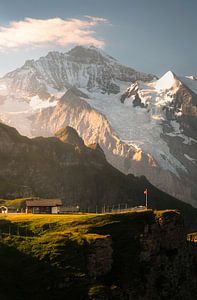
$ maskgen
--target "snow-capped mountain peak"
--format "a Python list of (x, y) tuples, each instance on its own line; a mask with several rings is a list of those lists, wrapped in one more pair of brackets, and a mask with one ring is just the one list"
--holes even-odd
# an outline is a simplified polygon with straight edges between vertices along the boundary
[(49, 52), (47, 56), (41, 58), (35, 61), (31, 60), (27, 61), (21, 68), (7, 74), (0, 81), (7, 85), (9, 92), (19, 93), (20, 94), (25, 92), (27, 96), (34, 96), (39, 95), (43, 98), (49, 96), (50, 90), (54, 89), (57, 91), (65, 91), (72, 86), (76, 86), (78, 88), (84, 88), (90, 91), (94, 91), (98, 90), (103, 93), (116, 94), (120, 91), (120, 86), (121, 82), (133, 82), (137, 80), (149, 81), (153, 79), (154, 75), (141, 73), (131, 68), (124, 66), (108, 55), (101, 50), (94, 47), (89, 47), (77, 46), (66, 53)]
[(156, 81), (155, 86), (155, 87), (158, 91), (161, 90), (166, 90), (175, 89), (179, 87), (180, 86), (180, 82), (177, 78), (175, 74), (171, 71), (169, 71), (163, 75), (160, 79)]

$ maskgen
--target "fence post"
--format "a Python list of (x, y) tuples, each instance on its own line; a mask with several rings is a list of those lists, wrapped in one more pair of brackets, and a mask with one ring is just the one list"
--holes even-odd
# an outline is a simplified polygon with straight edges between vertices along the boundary
[(121, 207), (119, 203), (118, 207), (119, 213), (121, 209), (119, 208)]

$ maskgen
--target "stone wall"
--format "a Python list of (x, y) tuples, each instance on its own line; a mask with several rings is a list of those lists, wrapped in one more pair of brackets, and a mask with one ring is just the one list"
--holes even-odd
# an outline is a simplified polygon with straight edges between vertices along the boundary
[(146, 277), (146, 294), (140, 299), (192, 299), (191, 291), (195, 290), (197, 287), (197, 283), (194, 279), (192, 271), (193, 266), (188, 245), (187, 245), (185, 233), (182, 219), (178, 213), (168, 213), (157, 218), (155, 223), (152, 225), (146, 225), (145, 228), (144, 233), (141, 237), (141, 242), (143, 246), (143, 249), (140, 254), (141, 261), (149, 264), (149, 271)]

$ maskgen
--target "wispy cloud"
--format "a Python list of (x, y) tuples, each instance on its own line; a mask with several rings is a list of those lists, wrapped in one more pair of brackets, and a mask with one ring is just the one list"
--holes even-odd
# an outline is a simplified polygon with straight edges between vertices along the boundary
[(96, 37), (94, 27), (97, 25), (102, 24), (109, 23), (109, 21), (103, 18), (88, 16), (86, 16), (84, 20), (78, 19), (66, 19), (66, 20), (59, 18), (45, 19), (41, 19), (25, 18), (24, 20), (12, 22), (6, 27), (0, 26), (0, 50), (4, 50), (10, 48), (18, 48), (26, 46), (41, 46), (50, 44), (54, 44), (64, 46), (71, 44), (93, 45), (100, 48), (104, 46), (104, 41)]

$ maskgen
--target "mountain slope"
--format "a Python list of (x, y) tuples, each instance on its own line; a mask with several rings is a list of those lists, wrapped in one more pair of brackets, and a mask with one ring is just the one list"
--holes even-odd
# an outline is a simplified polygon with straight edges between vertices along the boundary
[(52, 52), (36, 61), (27, 62), (23, 67), (8, 74), (0, 80), (0, 118), (3, 122), (15, 127), (23, 134), (30, 136), (52, 136), (60, 128), (68, 125), (75, 128), (86, 144), (98, 143), (103, 150), (108, 161), (114, 166), (126, 174), (144, 175), (157, 187), (184, 201), (196, 206), (196, 182), (197, 172), (196, 163), (197, 159), (196, 155), (197, 103), (197, 97), (195, 91), (195, 78), (180, 78), (170, 71), (157, 81), (154, 76), (137, 72), (130, 68), (123, 66), (110, 56), (95, 48), (76, 47), (65, 54)]
[(85, 88), (90, 91), (97, 90), (104, 92), (117, 94), (120, 90), (119, 81), (126, 82), (133, 82), (138, 79), (151, 81), (155, 76), (148, 74), (140, 73), (131, 68), (121, 65), (114, 59), (95, 47), (85, 48), (81, 46), (77, 46), (67, 53), (49, 52), (46, 57), (42, 57), (36, 61), (32, 60), (27, 62), (20, 68), (5, 75), (2, 80), (5, 84), (9, 93), (13, 92), (21, 94), (22, 93), (28, 96), (38, 95), (42, 98), (46, 98), (53, 92), (62, 91), (74, 85), (78, 88)]
[[(94, 143), (98, 143), (104, 151), (108, 161), (117, 168), (126, 174), (131, 173), (137, 175), (144, 175), (155, 185), (159, 188), (185, 201), (196, 205), (195, 196), (196, 160), (195, 162), (196, 149), (196, 145), (193, 140), (182, 133), (170, 132), (168, 123), (163, 121), (158, 117), (152, 114), (151, 109), (152, 103), (149, 108), (142, 108), (138, 106), (134, 107), (132, 101), (128, 103), (129, 98), (125, 100), (125, 104), (121, 103), (120, 99), (108, 96), (101, 98), (83, 99), (77, 96), (69, 89), (55, 107), (43, 110), (32, 117), (32, 127), (34, 130), (33, 135), (39, 135), (41, 131), (43, 136), (49, 136), (60, 128), (68, 125), (76, 129), (86, 144)], [(172, 122), (173, 126), (177, 123), (173, 120)], [(163, 105), (160, 109), (163, 113)], [(152, 106), (152, 110), (156, 109)]]
[[(168, 71), (162, 78), (151, 83), (138, 82), (132, 85), (121, 97), (121, 101), (127, 106), (129, 105), (131, 110), (136, 111), (141, 115), (135, 126), (136, 133), (130, 135), (130, 140), (145, 151), (145, 153), (152, 153), (153, 156), (164, 169), (165, 166), (179, 178), (182, 185), (186, 188), (190, 189), (189, 196), (183, 195), (181, 199), (188, 198), (193, 199), (193, 205), (197, 206), (196, 199), (196, 189), (195, 189), (197, 173), (197, 133), (197, 95), (174, 74)], [(142, 124), (142, 133), (139, 139), (137, 128), (138, 124)]]
[(83, 209), (95, 210), (96, 204), (99, 211), (105, 205), (125, 205), (125, 202), (129, 206), (143, 205), (144, 199), (143, 190), (148, 186), (149, 194), (149, 206), (163, 209), (169, 207), (178, 208), (185, 212), (186, 223), (191, 228), (195, 228), (196, 224), (196, 210), (190, 206), (158, 190), (147, 181), (145, 177), (136, 177), (132, 175), (126, 176), (114, 168), (107, 162), (101, 149), (94, 147), (86, 147), (81, 139), (72, 128), (68, 127), (58, 132), (57, 135), (61, 140), (55, 137), (49, 138), (42, 138), (42, 137), (31, 139), (20, 135), (15, 129), (0, 123), (0, 161), (1, 165), (0, 174), (0, 197), (4, 197), (11, 198), (28, 196), (53, 197), (58, 197), (62, 198), (65, 204), (78, 204)]

